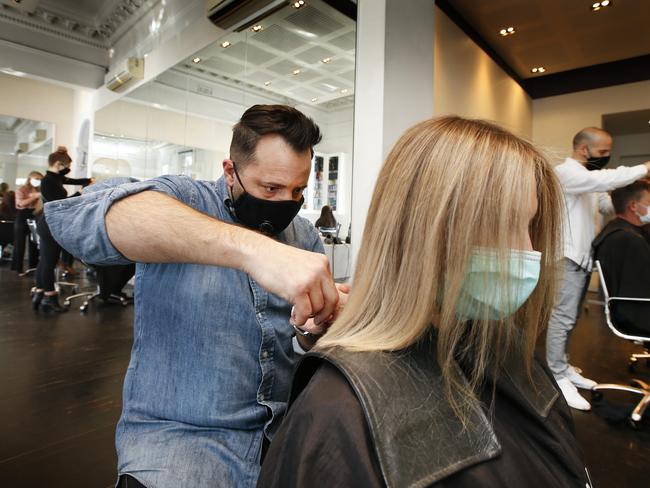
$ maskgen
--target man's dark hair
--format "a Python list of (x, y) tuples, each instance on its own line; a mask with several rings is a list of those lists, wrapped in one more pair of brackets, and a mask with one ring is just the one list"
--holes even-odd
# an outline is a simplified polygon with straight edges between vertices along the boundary
[(230, 148), (230, 158), (241, 166), (251, 162), (254, 158), (256, 146), (261, 137), (268, 134), (278, 134), (296, 152), (303, 152), (310, 149), (313, 155), (313, 146), (320, 142), (322, 136), (319, 128), (313, 120), (294, 108), (286, 105), (254, 105), (244, 112), (240, 120), (233, 128), (233, 135)]
[(626, 208), (629, 202), (634, 201), (638, 201), (643, 197), (643, 192), (647, 191), (650, 192), (650, 180), (646, 179), (640, 179), (629, 185), (612, 191), (611, 194), (611, 198), (616, 214), (621, 214), (625, 213)]

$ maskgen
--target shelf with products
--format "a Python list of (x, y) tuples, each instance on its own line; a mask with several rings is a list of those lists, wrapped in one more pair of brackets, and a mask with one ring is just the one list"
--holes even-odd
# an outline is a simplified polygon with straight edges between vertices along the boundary
[(328, 205), (336, 212), (341, 203), (340, 192), (342, 187), (340, 175), (342, 170), (343, 160), (343, 154), (334, 153), (336, 154), (315, 153), (312, 162), (312, 169), (309, 180), (308, 186), (304, 193), (305, 201), (302, 208), (308, 211), (319, 212), (324, 205)]

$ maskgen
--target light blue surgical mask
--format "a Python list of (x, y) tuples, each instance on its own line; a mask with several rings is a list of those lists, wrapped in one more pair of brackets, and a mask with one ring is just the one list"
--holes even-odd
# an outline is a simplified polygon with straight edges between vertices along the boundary
[(498, 253), (494, 249), (476, 248), (472, 253), (466, 276), (462, 286), (457, 309), (458, 316), (464, 320), (480, 319), (486, 317), (492, 320), (502, 319), (515, 313), (525, 302), (533, 292), (539, 280), (541, 259), (541, 253), (536, 251), (511, 250), (506, 254), (508, 279), (506, 290), (502, 282), (501, 272), (504, 267), (500, 262)]
[(649, 224), (650, 222), (650, 206), (644, 206), (646, 210), (646, 214), (642, 215), (637, 212), (635, 212), (636, 214), (639, 218), (642, 224)]

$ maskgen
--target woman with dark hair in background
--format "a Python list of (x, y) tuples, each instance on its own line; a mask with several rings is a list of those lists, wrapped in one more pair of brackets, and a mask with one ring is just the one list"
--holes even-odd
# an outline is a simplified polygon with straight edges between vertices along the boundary
[[(54, 286), (55, 276), (55, 269), (61, 253), (61, 246), (53, 239), (43, 213), (37, 218), (37, 225), (40, 241), (40, 259), (36, 273), (36, 284), (37, 288), (32, 301), (35, 310), (39, 309), (43, 312), (63, 312), (67, 310), (59, 304), (57, 293)], [(60, 146), (57, 150), (48, 156), (48, 170), (41, 182), (41, 192), (43, 203), (64, 199), (68, 196), (63, 184), (88, 186), (92, 181), (90, 178), (71, 179), (64, 176), (69, 173), (72, 160), (65, 147)]]
[(320, 228), (326, 228), (330, 229), (331, 228), (335, 229), (337, 227), (337, 223), (331, 208), (328, 204), (322, 207), (320, 216), (315, 223), (315, 227)]
[(26, 220), (34, 218), (34, 210), (39, 203), (41, 197), (39, 189), (43, 175), (37, 171), (30, 172), (24, 185), (23, 185), (16, 190), (16, 205), (17, 212), (14, 227), (14, 248), (11, 269), (21, 274), (23, 270), (26, 238), (29, 243), (29, 269), (36, 268), (38, 261), (38, 248), (36, 244), (29, 239), (29, 229)]
[(0, 203), (0, 220), (6, 220), (11, 221), (15, 220), (16, 215), (15, 198), (15, 192), (11, 191), (7, 191), (1, 198)]

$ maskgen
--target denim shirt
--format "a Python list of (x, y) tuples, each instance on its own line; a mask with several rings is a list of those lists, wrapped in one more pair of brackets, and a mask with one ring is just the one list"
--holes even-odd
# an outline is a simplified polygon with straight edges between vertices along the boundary
[[(134, 341), (123, 389), (123, 411), (115, 432), (119, 474), (129, 474), (150, 488), (205, 487), (253, 487), (257, 480), (263, 436), (273, 437), (286, 408), (295, 356), (292, 346), (293, 330), (289, 323), (291, 304), (265, 290), (244, 272), (224, 267), (187, 264), (138, 264), (136, 273)], [(107, 235), (104, 218), (112, 203), (129, 195), (148, 190), (163, 192), (198, 210), (225, 222), (237, 223), (228, 206), (229, 194), (223, 177), (215, 182), (196, 181), (185, 176), (165, 176), (142, 182), (130, 182), (114, 186), (104, 183), (92, 186), (80, 197), (48, 203), (45, 208), (45, 216), (54, 237), (69, 252), (86, 262), (100, 265), (121, 264), (130, 262), (114, 248)], [(276, 239), (292, 246), (323, 253), (323, 247), (315, 229), (305, 218), (297, 217)]]

